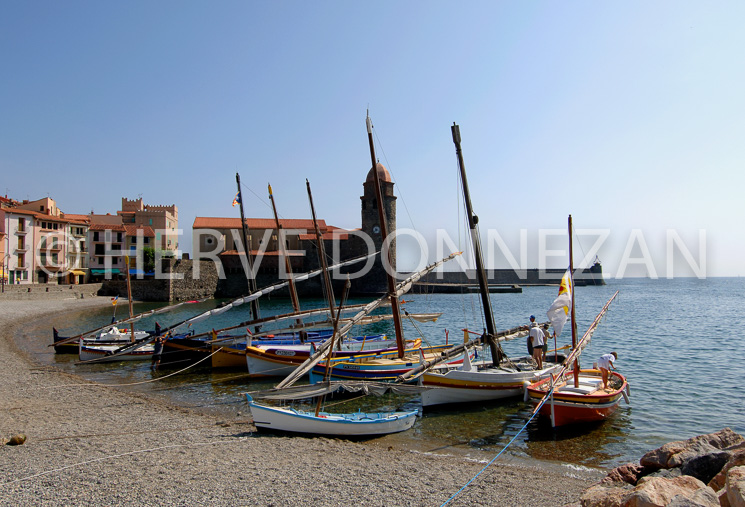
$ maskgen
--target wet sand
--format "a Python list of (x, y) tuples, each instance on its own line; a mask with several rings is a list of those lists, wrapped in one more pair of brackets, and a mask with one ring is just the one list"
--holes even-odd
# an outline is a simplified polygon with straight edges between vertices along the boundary
[[(110, 304), (109, 297), (34, 301), (0, 301), (0, 438), (23, 432), (28, 438), (23, 446), (0, 446), (0, 505), (58, 504), (217, 505), (295, 505), (302, 502), (313, 505), (441, 505), (482, 470), (485, 464), (452, 454), (425, 454), (407, 449), (382, 446), (372, 440), (351, 442), (346, 440), (258, 434), (247, 416), (229, 420), (175, 406), (143, 395), (105, 387), (80, 386), (84, 379), (39, 363), (21, 352), (12, 339), (24, 321), (48, 318), (54, 312), (77, 311)], [(497, 460), (450, 503), (454, 505), (482, 505), (559, 506), (577, 502), (582, 491), (603, 476), (602, 470), (579, 470), (536, 461), (524, 463), (509, 458), (505, 464)]]

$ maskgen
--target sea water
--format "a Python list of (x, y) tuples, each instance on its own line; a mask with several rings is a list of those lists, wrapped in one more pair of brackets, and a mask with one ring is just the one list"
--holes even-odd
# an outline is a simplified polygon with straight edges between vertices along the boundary
[[(745, 356), (739, 324), (745, 320), (745, 278), (712, 278), (708, 279), (641, 279), (607, 280), (607, 285), (576, 288), (576, 311), (580, 336), (615, 291), (620, 292), (581, 357), (582, 367), (590, 367), (602, 353), (618, 352), (617, 370), (628, 378), (631, 393), (629, 406), (623, 401), (614, 416), (599, 424), (553, 430), (543, 418), (529, 421), (533, 406), (519, 398), (472, 405), (456, 405), (425, 410), (411, 431), (385, 437), (392, 443), (425, 452), (466, 452), (476, 459), (489, 459), (511, 442), (505, 454), (590, 466), (611, 466), (639, 459), (642, 454), (667, 442), (728, 428), (745, 435)], [(66, 336), (110, 322), (114, 306), (85, 312), (54, 316), (48, 321), (35, 323), (19, 331), (18, 342), (42, 360), (102, 384), (137, 384), (121, 387), (163, 397), (178, 404), (245, 420), (248, 410), (242, 392), (271, 387), (275, 381), (250, 381), (242, 371), (216, 372), (191, 370), (154, 382), (141, 382), (160, 378), (174, 370), (152, 373), (149, 362), (124, 362), (112, 364), (75, 365), (76, 356), (54, 354), (49, 346), (53, 324)], [(477, 294), (406, 294), (403, 307), (408, 313), (442, 312), (436, 322), (421, 323), (403, 320), (406, 339), (422, 338), (427, 344), (456, 343), (463, 341), (463, 328), (479, 334), (483, 330), (481, 300)], [(531, 313), (544, 322), (546, 311), (557, 294), (557, 287), (525, 287), (522, 293), (491, 294), (497, 330), (527, 324)], [(390, 396), (378, 401), (351, 401), (332, 410), (421, 408), (417, 397)], [(249, 305), (243, 305), (193, 326), (196, 332), (233, 325), (250, 319)], [(162, 328), (220, 304), (220, 300), (187, 305), (156, 317)], [(288, 299), (274, 298), (261, 301), (262, 317), (292, 310)], [(394, 333), (391, 321), (352, 330), (356, 334)], [(527, 354), (524, 338), (502, 344), (510, 356)], [(558, 347), (572, 343), (568, 324), (557, 341)], [(302, 309), (323, 307), (323, 300), (301, 300)], [(136, 324), (138, 329), (153, 329), (153, 317)], [(161, 305), (135, 304), (136, 313)], [(348, 304), (370, 301), (355, 299)], [(119, 318), (127, 307), (120, 307)]]

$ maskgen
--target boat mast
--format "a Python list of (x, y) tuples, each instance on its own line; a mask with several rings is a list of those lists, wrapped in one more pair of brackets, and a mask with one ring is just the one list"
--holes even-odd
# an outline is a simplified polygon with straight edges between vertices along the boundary
[[(385, 241), (388, 235), (387, 224), (386, 220), (380, 180), (377, 169), (377, 164), (372, 133), (372, 123), (368, 113), (366, 119), (366, 123), (372, 166), (372, 171), (374, 178), (377, 205), (382, 239)], [(400, 313), (398, 297), (396, 293), (396, 286), (394, 278), (387, 268), (385, 269), (389, 295), (394, 323), (398, 355), (399, 359), (404, 357), (404, 339)], [(391, 252), (389, 247), (387, 254), (389, 267), (393, 265), (391, 257)]]
[(326, 294), (330, 311), (330, 315), (332, 322), (335, 321), (335, 300), (327, 264), (324, 243), (317, 221), (317, 219), (309, 181), (306, 178), (306, 184), (316, 238), (317, 238), (320, 264), (324, 275), (324, 284), (326, 288)]
[[(574, 350), (577, 346), (577, 329), (575, 307), (575, 288), (574, 279), (572, 233), (573, 235), (572, 224), (572, 216), (569, 214), (568, 221), (569, 243), (569, 266), (571, 286), (571, 318), (572, 340), (572, 349)], [(573, 375), (575, 388), (579, 387), (579, 363), (578, 359), (579, 355), (578, 353), (574, 360), (574, 371)]]
[[(270, 183), (268, 186), (269, 196), (271, 202), (277, 230), (277, 240), (280, 254), (284, 257), (286, 273), (288, 277), (290, 295), (294, 311), (298, 312), (300, 311), (299, 302), (293, 276), (289, 258), (287, 254), (285, 242), (282, 233), (282, 227), (279, 220), (275, 201)], [(300, 319), (298, 322), (302, 322)]]
[[(236, 179), (238, 191), (238, 198), (240, 209), (242, 228), (242, 236), (244, 251), (246, 256), (249, 273), (247, 274), (249, 294), (256, 292), (257, 289), (254, 277), (253, 267), (250, 252), (250, 245), (248, 241), (247, 225), (244, 213), (240, 179), (239, 173), (236, 173)], [(257, 299), (250, 302), (253, 320), (257, 320), (260, 319), (260, 314), (259, 303)], [(255, 329), (260, 331), (260, 326)]]
[(455, 123), (450, 127), (457, 154), (465, 201), (477, 272), (487, 330), (486, 338), (491, 350), (493, 365), (498, 367), (503, 354), (495, 339), (496, 330), (490, 298), (487, 279), (483, 261), (480, 239), (477, 226), (478, 218), (473, 212), (462, 153), (459, 126)]
[[(133, 316), (133, 307), (132, 298), (130, 277), (129, 266), (129, 256), (125, 256), (125, 260), (126, 280), (128, 303), (129, 312), (130, 320)], [(130, 341), (133, 342), (135, 341), (134, 332), (134, 321), (130, 325)]]

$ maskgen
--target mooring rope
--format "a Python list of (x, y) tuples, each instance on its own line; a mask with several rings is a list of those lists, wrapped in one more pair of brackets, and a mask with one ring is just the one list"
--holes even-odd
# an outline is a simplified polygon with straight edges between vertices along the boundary
[(40, 386), (39, 389), (49, 389), (67, 387), (92, 386), (97, 387), (119, 387), (139, 385), (159, 381), (181, 373), (193, 367), (210, 358), (222, 350), (222, 346), (216, 350), (216, 351), (187, 367), (167, 375), (153, 379), (131, 383), (117, 384), (84, 383), (80, 384), (66, 384), (50, 386)]
[(473, 482), (506, 451), (506, 450), (526, 428), (539, 412), (540, 408), (545, 404), (553, 390), (553, 386), (548, 393), (544, 397), (540, 404), (536, 407), (530, 417), (523, 426), (513, 437), (501, 451), (491, 460), (473, 477), (455, 493), (446, 501), (440, 506), (443, 507), (451, 502)]

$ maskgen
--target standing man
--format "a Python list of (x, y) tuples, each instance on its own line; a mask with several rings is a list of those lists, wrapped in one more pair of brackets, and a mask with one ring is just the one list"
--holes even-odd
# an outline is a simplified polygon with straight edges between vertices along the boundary
[(529, 335), (533, 349), (532, 355), (538, 366), (538, 370), (543, 369), (543, 350), (545, 346), (545, 336), (543, 332), (535, 322), (535, 317), (531, 314), (531, 325)]
[(609, 354), (605, 354), (600, 357), (598, 361), (598, 368), (600, 369), (604, 386), (604, 390), (608, 388), (608, 381), (609, 373), (611, 369), (615, 370), (613, 363), (619, 357), (615, 351)]
[(164, 337), (160, 335), (157, 335), (154, 341), (154, 353), (152, 357), (151, 368), (153, 371), (157, 371), (161, 360), (161, 356), (163, 348)]

